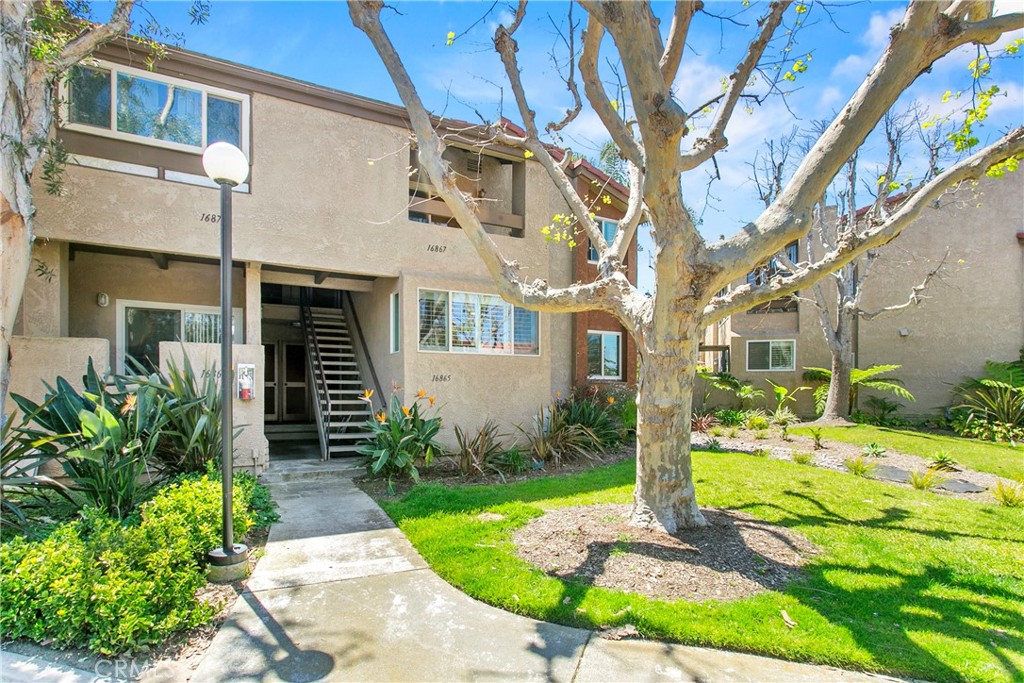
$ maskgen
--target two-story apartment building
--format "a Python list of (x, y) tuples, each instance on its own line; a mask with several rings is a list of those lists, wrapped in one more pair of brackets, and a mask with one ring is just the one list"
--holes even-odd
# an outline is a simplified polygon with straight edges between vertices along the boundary
[[(856, 322), (854, 344), (857, 368), (889, 363), (902, 366), (893, 374), (903, 380), (917, 402), (904, 404), (903, 416), (935, 416), (955, 401), (950, 389), (967, 376), (979, 376), (987, 359), (1012, 360), (1024, 344), (1024, 196), (1017, 173), (998, 179), (984, 178), (976, 184), (966, 183), (923, 211), (920, 217), (894, 241), (880, 249), (863, 293), (862, 309), (871, 312), (908, 301), (911, 290), (942, 262), (942, 266), (922, 294), (920, 303), (890, 314)], [(772, 396), (766, 378), (791, 388), (801, 385), (804, 367), (830, 367), (831, 358), (815, 306), (807, 297), (783, 301), (733, 316), (705, 331), (705, 344), (725, 351), (705, 354), (705, 361), (756, 385)], [(799, 393), (798, 413), (809, 416), (814, 413), (810, 392)], [(806, 259), (806, 242), (790, 245), (792, 260)], [(835, 292), (826, 280), (825, 291)]]
[[(490, 418), (507, 427), (532, 420), (540, 406), (591, 375), (597, 381), (631, 380), (624, 330), (613, 320), (534, 313), (502, 301), (474, 250), (418, 169), (414, 144), (403, 108), (185, 51), (173, 50), (151, 70), (125, 44), (104, 47), (89, 64), (76, 67), (68, 80), (60, 136), (71, 156), (62, 197), (37, 194), (36, 273), (29, 277), (12, 348), (12, 391), (38, 399), (57, 374), (77, 381), (90, 357), (101, 370), (130, 371), (130, 359), (155, 368), (184, 353), (203, 369), (215, 365), (219, 338), (219, 207), (216, 187), (203, 173), (200, 156), (207, 145), (223, 139), (242, 148), (250, 162), (250, 177), (234, 193), (234, 360), (253, 367), (254, 385), (236, 405), (235, 423), (247, 425), (237, 444), (236, 462), (259, 471), (268, 466), (268, 437), (318, 424), (325, 454), (352, 454), (370, 414), (358, 395), (370, 387), (378, 409), (394, 389), (408, 402), (421, 389), (436, 400), (450, 438), (453, 425), (475, 428)], [(587, 276), (575, 261), (586, 257), (586, 241), (575, 250), (548, 243), (540, 229), (568, 209), (541, 167), (515, 150), (485, 143), (480, 130), (442, 121), (450, 148), (446, 153), (467, 191), (482, 200), (481, 217), (505, 256), (517, 260), (527, 274), (559, 287)], [(594, 212), (612, 218), (622, 214), (626, 190), (584, 161), (569, 167), (578, 183), (602, 188)], [(579, 319), (590, 336), (599, 336), (604, 361), (588, 371)], [(618, 334), (618, 346), (603, 339)]]

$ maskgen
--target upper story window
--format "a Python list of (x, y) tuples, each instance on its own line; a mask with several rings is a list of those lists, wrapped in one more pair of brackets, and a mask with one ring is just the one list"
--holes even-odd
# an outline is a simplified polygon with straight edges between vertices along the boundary
[(528, 355), (539, 356), (539, 321), (537, 312), (516, 307), (495, 295), (452, 291), (419, 290), (419, 351)]
[[(747, 283), (756, 286), (768, 284), (773, 277), (786, 270), (779, 261), (774, 257), (767, 262), (753, 269), (747, 276)], [(798, 260), (798, 242), (791, 242), (785, 249), (786, 257), (795, 264)]]
[[(597, 218), (596, 221), (601, 230), (607, 244), (611, 244), (614, 239), (618, 226), (618, 222), (613, 220)], [(588, 263), (597, 263), (599, 259), (599, 255), (597, 249), (588, 238)]]
[(249, 96), (111, 63), (101, 62), (94, 66), (73, 66), (66, 83), (64, 125), (68, 129), (199, 154), (212, 142), (225, 141), (247, 150), (249, 141)]

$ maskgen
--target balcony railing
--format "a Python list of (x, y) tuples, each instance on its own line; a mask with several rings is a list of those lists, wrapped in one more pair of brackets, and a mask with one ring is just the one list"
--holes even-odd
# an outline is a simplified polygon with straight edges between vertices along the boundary
[[(525, 220), (523, 216), (501, 212), (487, 206), (486, 202), (482, 202), (477, 206), (477, 211), (484, 228), (488, 233), (493, 234), (521, 238), (525, 236)], [(456, 228), (460, 227), (452, 213), (443, 200), (410, 196), (409, 217), (411, 221), (440, 225), (445, 225)]]

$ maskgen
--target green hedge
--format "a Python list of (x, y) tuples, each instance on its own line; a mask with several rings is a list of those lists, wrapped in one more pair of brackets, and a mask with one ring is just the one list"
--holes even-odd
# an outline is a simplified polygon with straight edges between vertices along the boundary
[[(220, 542), (221, 490), (217, 476), (187, 477), (167, 486), (141, 507), (136, 518), (125, 523), (115, 521), (97, 509), (85, 509), (80, 519), (57, 526), (44, 540), (34, 541), (16, 536), (0, 546), (0, 633), (6, 638), (26, 638), (36, 641), (50, 640), (57, 647), (81, 646), (105, 655), (114, 655), (163, 641), (169, 634), (204, 623), (216, 613), (218, 607), (197, 600), (196, 592), (206, 584), (203, 556)], [(251, 505), (255, 497), (266, 507), (266, 491), (251, 477), (240, 476), (234, 490), (234, 532), (239, 539), (254, 523)], [(259, 515), (273, 522), (272, 509)]]

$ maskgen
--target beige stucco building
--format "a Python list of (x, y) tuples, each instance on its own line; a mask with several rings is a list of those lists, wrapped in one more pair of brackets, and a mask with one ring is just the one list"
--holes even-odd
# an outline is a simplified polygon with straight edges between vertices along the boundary
[[(235, 421), (247, 425), (237, 445), (236, 463), (260, 471), (267, 466), (271, 443), (313, 424), (331, 396), (336, 432), (353, 436), (323, 446), (336, 454), (350, 454), (367, 415), (356, 393), (374, 388), (376, 401), (396, 391), (408, 403), (419, 389), (436, 398), (449, 442), (454, 424), (473, 429), (492, 418), (508, 429), (531, 420), (541, 405), (574, 384), (575, 339), (573, 317), (528, 312), (501, 301), (482, 263), (443, 204), (419, 175), (404, 109), (188, 52), (173, 51), (150, 72), (131, 51), (109, 45), (70, 77), (60, 137), (71, 154), (62, 197), (37, 192), (36, 272), (28, 281), (13, 345), (12, 391), (40, 399), (43, 380), (80, 378), (90, 356), (99, 367), (124, 372), (128, 356), (154, 367), (185, 351), (204, 368), (217, 359), (220, 237), (218, 189), (203, 173), (200, 155), (207, 144), (224, 139), (240, 147), (250, 159), (250, 176), (233, 194), (234, 322), (235, 363), (254, 365), (255, 381), (246, 400), (236, 400)], [(448, 130), (449, 157), (468, 191), (483, 200), (482, 219), (504, 255), (519, 262), (526, 275), (559, 286), (575, 281), (574, 254), (547, 242), (539, 229), (567, 207), (540, 166), (512, 149), (480, 144), (473, 131)], [(622, 215), (623, 190), (587, 164), (575, 164), (570, 171), (604, 186), (613, 201), (595, 205), (598, 214)]]
[[(904, 405), (901, 415), (919, 417), (937, 416), (955, 401), (950, 389), (966, 376), (980, 376), (986, 359), (1014, 360), (1024, 344), (1024, 191), (1017, 173), (999, 179), (984, 179), (975, 184), (967, 183), (929, 207), (895, 241), (881, 248), (863, 292), (862, 309), (870, 312), (907, 301), (913, 287), (946, 258), (916, 306), (856, 323), (853, 339), (857, 368), (880, 364), (901, 364), (895, 373), (917, 400)], [(762, 310), (738, 314), (705, 331), (705, 344), (722, 350), (705, 354), (704, 361), (720, 370), (724, 361), (729, 372), (772, 394), (766, 379), (793, 388), (802, 384), (803, 367), (830, 367), (830, 357), (815, 305), (804, 298), (794, 302), (778, 302), (766, 312)], [(813, 416), (811, 392), (799, 393), (798, 413)], [(806, 259), (806, 242), (798, 245), (798, 259)], [(826, 291), (835, 291), (826, 282)]]

